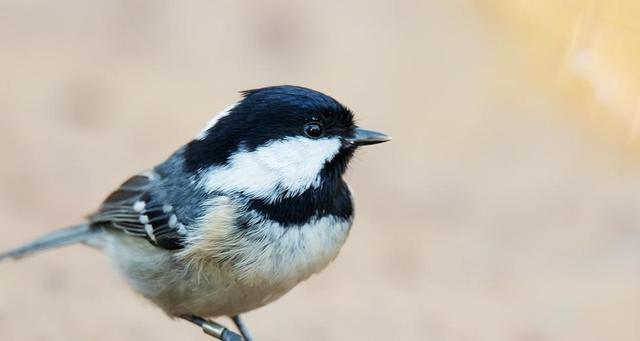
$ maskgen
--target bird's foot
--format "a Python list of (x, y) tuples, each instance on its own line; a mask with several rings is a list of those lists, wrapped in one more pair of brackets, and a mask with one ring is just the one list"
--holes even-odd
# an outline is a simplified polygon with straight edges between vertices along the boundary
[(220, 340), (225, 341), (243, 341), (242, 337), (236, 333), (233, 332), (224, 326), (216, 322), (212, 321), (196, 316), (183, 316), (182, 318), (195, 324), (202, 328), (203, 332), (208, 335), (212, 336)]
[(247, 326), (243, 321), (240, 316), (241, 315), (236, 315), (231, 318), (237, 327), (245, 341), (254, 341), (254, 340)]

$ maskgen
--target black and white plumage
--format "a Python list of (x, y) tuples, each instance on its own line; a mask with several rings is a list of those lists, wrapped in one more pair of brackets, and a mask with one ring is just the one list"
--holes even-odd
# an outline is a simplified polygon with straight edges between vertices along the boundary
[(102, 248), (133, 287), (172, 316), (213, 317), (223, 315), (234, 316), (272, 302), (306, 278), (321, 270), (333, 260), (347, 237), (353, 218), (352, 197), (343, 175), (356, 147), (390, 140), (383, 134), (358, 128), (350, 111), (331, 97), (306, 88), (291, 86), (276, 86), (243, 92), (243, 99), (214, 118), (198, 136), (174, 153), (169, 159), (150, 170), (131, 177), (106, 199), (96, 213), (90, 216), (87, 224), (56, 232), (8, 253), (0, 254), (0, 258), (18, 257), (36, 251), (80, 241)]

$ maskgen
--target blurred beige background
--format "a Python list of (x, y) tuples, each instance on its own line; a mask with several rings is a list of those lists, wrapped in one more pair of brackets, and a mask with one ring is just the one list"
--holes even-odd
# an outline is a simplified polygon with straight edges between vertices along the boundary
[[(573, 1), (542, 5), (532, 1), (354, 1), (350, 2), (226, 1), (161, 2), (149, 0), (88, 1), (0, 0), (0, 249), (8, 248), (53, 229), (77, 222), (129, 175), (158, 163), (195, 134), (212, 115), (237, 99), (237, 90), (290, 82), (327, 92), (354, 109), (361, 125), (393, 134), (394, 142), (362, 150), (347, 175), (357, 197), (357, 218), (352, 234), (339, 258), (324, 272), (304, 283), (276, 303), (244, 316), (259, 340), (516, 340), (640, 340), (640, 171), (636, 149), (638, 92), (640, 8), (628, 1)], [(0, 340), (208, 340), (199, 330), (184, 322), (173, 322), (127, 287), (101, 254), (79, 245), (0, 267)]]

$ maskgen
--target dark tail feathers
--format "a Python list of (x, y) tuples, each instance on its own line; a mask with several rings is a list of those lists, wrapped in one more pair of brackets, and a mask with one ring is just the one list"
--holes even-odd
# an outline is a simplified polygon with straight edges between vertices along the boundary
[(26, 244), (9, 251), (0, 253), (0, 261), (8, 259), (17, 259), (35, 253), (88, 240), (96, 231), (86, 224), (84, 224), (66, 228), (53, 232)]

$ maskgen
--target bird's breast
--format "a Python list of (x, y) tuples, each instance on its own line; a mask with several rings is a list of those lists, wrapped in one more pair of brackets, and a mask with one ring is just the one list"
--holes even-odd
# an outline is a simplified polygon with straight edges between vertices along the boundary
[(246, 210), (238, 203), (228, 197), (220, 197), (210, 202), (212, 209), (203, 217), (185, 242), (185, 247), (178, 251), (161, 250), (142, 239), (121, 234), (110, 234), (108, 251), (121, 271), (136, 290), (159, 305), (170, 315), (195, 314), (205, 316), (229, 315), (245, 312), (272, 302), (287, 292), (297, 284), (327, 266), (337, 255), (349, 232), (351, 220), (329, 215), (312, 219), (305, 224), (293, 225), (283, 225)]
[(233, 279), (246, 286), (278, 286), (289, 289), (294, 285), (326, 267), (336, 256), (347, 238), (352, 219), (330, 215), (315, 217), (302, 224), (283, 224), (265, 217), (257, 212), (248, 210), (241, 204), (228, 197), (220, 197), (212, 201), (209, 212), (200, 222), (200, 232), (191, 236), (185, 249), (180, 252), (180, 257), (189, 263), (200, 267), (215, 264), (229, 271)]

